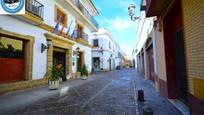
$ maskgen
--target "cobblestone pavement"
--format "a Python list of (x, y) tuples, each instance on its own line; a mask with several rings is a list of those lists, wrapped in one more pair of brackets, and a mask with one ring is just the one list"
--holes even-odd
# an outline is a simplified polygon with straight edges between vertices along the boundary
[(49, 114), (61, 114), (80, 115), (82, 114), (85, 115), (136, 115), (138, 112), (138, 108), (137, 104), (135, 84), (134, 81), (136, 74), (133, 70), (122, 70), (120, 71), (115, 71), (107, 73), (95, 80), (74, 88), (70, 89), (67, 93), (62, 96), (60, 96), (60, 94), (46, 98), (48, 99), (42, 100), (24, 108), (15, 112), (14, 114), (40, 114), (44, 115)]
[[(45, 99), (40, 100), (32, 104), (22, 108), (17, 109), (17, 111), (7, 114), (13, 114), (38, 115), (65, 115), (139, 115), (138, 105), (137, 100), (136, 94), (137, 90), (137, 85), (141, 78), (135, 70), (131, 69), (126, 69), (118, 71), (114, 71), (97, 75), (95, 79), (91, 81), (75, 87), (68, 89), (64, 89), (66, 93), (60, 93), (50, 96)], [(175, 111), (168, 105), (165, 105), (164, 110), (167, 108), (166, 110), (170, 111), (171, 115), (173, 115)], [(142, 84), (140, 87), (141, 88)], [(159, 108), (162, 109), (164, 108)]]

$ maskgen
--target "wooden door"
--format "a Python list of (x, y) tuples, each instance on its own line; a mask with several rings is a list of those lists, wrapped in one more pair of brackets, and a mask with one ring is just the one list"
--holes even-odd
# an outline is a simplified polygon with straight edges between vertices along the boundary
[(18, 40), (10, 38), (4, 37), (0, 37), (0, 83), (8, 83), (18, 81), (25, 80), (24, 73), (24, 47), (23, 49), (24, 42), (22, 40)]
[(188, 91), (187, 86), (187, 77), (186, 68), (185, 57), (184, 48), (183, 33), (181, 29), (180, 31), (176, 32), (175, 35), (175, 47), (176, 51), (175, 49), (176, 59), (176, 76), (177, 86), (177, 90), (178, 98), (185, 102), (187, 102), (187, 97), (188, 99), (187, 94)]

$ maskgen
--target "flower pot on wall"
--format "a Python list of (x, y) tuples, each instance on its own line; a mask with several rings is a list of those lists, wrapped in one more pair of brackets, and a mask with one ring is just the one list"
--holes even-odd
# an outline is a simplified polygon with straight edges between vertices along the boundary
[(53, 90), (54, 89), (58, 89), (59, 87), (59, 80), (55, 80), (57, 81), (49, 81), (49, 87), (48, 85), (49, 89)]

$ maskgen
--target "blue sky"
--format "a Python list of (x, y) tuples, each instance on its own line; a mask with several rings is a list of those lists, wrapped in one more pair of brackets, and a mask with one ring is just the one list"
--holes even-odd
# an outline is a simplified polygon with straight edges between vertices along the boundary
[(108, 29), (112, 34), (114, 37), (116, 41), (120, 46), (123, 51), (129, 56), (127, 57), (131, 57), (132, 53), (132, 50), (136, 44), (136, 34), (138, 21), (131, 21), (131, 20), (128, 14), (128, 7), (131, 3), (136, 5), (136, 15), (139, 16), (139, 13), (141, 0), (92, 0), (99, 12), (99, 16), (96, 16), (95, 18), (99, 24), (99, 27), (102, 28)]

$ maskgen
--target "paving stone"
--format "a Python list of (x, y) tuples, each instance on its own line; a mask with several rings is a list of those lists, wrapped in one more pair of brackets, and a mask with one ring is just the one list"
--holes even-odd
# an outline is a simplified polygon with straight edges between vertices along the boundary
[[(28, 115), (88, 115), (139, 115), (139, 112), (137, 98), (137, 93), (136, 95), (137, 90), (141, 88), (145, 90), (145, 97), (156, 112), (160, 115), (159, 113), (164, 113), (169, 111), (173, 115), (177, 115), (177, 112), (167, 103), (162, 103), (164, 100), (154, 89), (151, 85), (142, 78), (142, 76), (132, 69), (124, 69), (126, 70), (114, 71), (95, 75), (87, 80), (83, 80), (78, 79), (78, 81), (74, 80), (72, 82), (79, 84), (75, 87), (69, 88), (69, 90), (62, 95), (60, 93), (60, 88), (58, 92), (48, 96), (40, 100), (34, 102), (24, 107), (16, 107), (14, 112), (8, 110), (6, 114)], [(62, 85), (65, 86), (71, 84), (68, 80), (67, 84), (66, 82)], [(25, 92), (25, 94), (29, 94), (32, 90)], [(50, 93), (48, 90), (45, 94)], [(13, 108), (9, 108), (10, 110)], [(165, 110), (165, 112), (161, 110)]]

